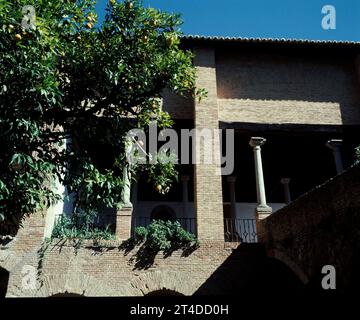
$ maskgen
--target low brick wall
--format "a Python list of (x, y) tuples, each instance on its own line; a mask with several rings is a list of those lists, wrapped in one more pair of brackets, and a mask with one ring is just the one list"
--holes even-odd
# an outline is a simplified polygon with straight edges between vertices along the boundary
[(337, 289), (344, 291), (356, 289), (360, 284), (359, 272), (360, 268), (360, 165), (351, 168), (301, 197), (286, 207), (278, 211), (259, 224), (259, 241), (265, 243), (268, 254), (286, 263), (304, 282), (317, 287), (321, 284), (321, 270), (324, 265), (334, 265), (337, 272)]
[[(26, 254), (18, 258), (19, 251), (13, 251), (11, 246), (7, 249), (3, 248), (3, 253), (9, 249), (9, 253), (2, 263), (9, 266), (10, 276), (7, 297), (21, 297), (25, 296), (36, 297), (44, 297), (67, 292), (87, 296), (141, 296), (159, 290), (166, 289), (174, 291), (184, 295), (191, 295), (195, 293), (227, 258), (231, 255), (232, 251), (224, 248), (224, 242), (203, 242), (199, 248), (192, 252), (175, 251), (169, 256), (165, 257), (163, 253), (159, 253), (156, 257), (142, 256), (140, 248), (134, 248), (129, 251), (121, 246), (121, 242), (106, 242), (96, 246), (90, 241), (83, 242), (77, 250), (71, 242), (59, 244), (54, 240), (45, 252), (42, 262), (41, 272), (36, 283), (36, 288), (24, 288), (24, 270), (32, 269), (38, 271), (40, 255), (39, 246), (35, 247)], [(13, 256), (17, 257), (15, 262)]]
[[(267, 295), (277, 292), (295, 292), (303, 289), (301, 283), (291, 271), (278, 261), (267, 258), (263, 247), (258, 244), (241, 244), (232, 248), (223, 243), (206, 241), (202, 243), (198, 249), (192, 252), (177, 251), (166, 257), (161, 252), (152, 260), (137, 259), (141, 249), (135, 248), (129, 251), (121, 247), (121, 242), (110, 242), (104, 243), (100, 246), (94, 246), (92, 242), (84, 242), (81, 247), (76, 250), (71, 242), (60, 245), (54, 241), (46, 252), (43, 259), (39, 260), (40, 254), (34, 249), (21, 259), (13, 259), (15, 252), (11, 252), (11, 247), (3, 250), (9, 252), (5, 265), (9, 266), (10, 277), (6, 297), (47, 297), (56, 295), (105, 296), (143, 296), (150, 293), (154, 295), (163, 290), (183, 295), (236, 295), (240, 293), (245, 295), (254, 296), (260, 292)], [(31, 272), (37, 272), (39, 265), (39, 261), (42, 261), (38, 279), (34, 284), (34, 288), (28, 287), (31, 282), (27, 282)]]

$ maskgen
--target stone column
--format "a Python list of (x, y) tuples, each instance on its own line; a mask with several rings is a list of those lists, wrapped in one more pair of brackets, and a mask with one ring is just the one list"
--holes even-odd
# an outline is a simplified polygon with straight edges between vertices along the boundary
[(182, 197), (183, 205), (183, 217), (185, 218), (189, 216), (188, 209), (188, 190), (189, 176), (184, 175), (184, 176), (181, 177), (182, 185), (183, 199)]
[[(195, 165), (195, 177), (194, 181), (195, 197), (195, 207), (197, 222), (197, 235), (200, 240), (208, 240), (220, 243), (224, 242), (224, 222), (223, 205), (222, 188), (220, 143), (219, 139), (213, 139), (211, 143), (213, 160), (210, 164), (202, 160)], [(197, 70), (197, 75), (196, 86), (207, 90), (207, 97), (199, 101), (195, 98), (194, 115), (195, 130), (197, 129), (195, 137), (197, 148), (196, 147), (197, 158), (202, 159), (206, 151), (205, 144), (199, 133), (204, 129), (219, 130), (219, 115), (217, 97), (217, 86), (215, 56), (215, 52), (214, 48), (201, 47), (195, 49), (195, 54), (194, 63)]]
[(231, 206), (231, 215), (232, 219), (236, 219), (236, 196), (235, 187), (236, 177), (234, 176), (229, 176), (227, 179), (227, 181), (229, 185), (230, 200)]
[(124, 186), (122, 192), (122, 203), (124, 207), (131, 207), (131, 209), (133, 205), (132, 205), (130, 197), (131, 197), (131, 179), (130, 174), (127, 167), (126, 166), (123, 170), (123, 176)]
[[(56, 178), (52, 181), (52, 191), (59, 195), (63, 198), (53, 205), (49, 207), (46, 211), (45, 223), (44, 234), (44, 239), (51, 238), (54, 226), (57, 220), (60, 216), (64, 214), (65, 203), (69, 200), (64, 199), (67, 195), (66, 189), (64, 185), (60, 182), (58, 177), (54, 177)], [(63, 138), (62, 143), (55, 146), (59, 152), (65, 151), (71, 144), (71, 138)], [(56, 132), (64, 132), (64, 129), (61, 127), (57, 127), (52, 129)], [(65, 176), (62, 174), (62, 178)]]
[(256, 180), (257, 198), (256, 219), (261, 220), (269, 216), (272, 212), (272, 208), (267, 205), (266, 201), (266, 197), (264, 180), (262, 163), (261, 152), (261, 146), (265, 144), (266, 139), (259, 137), (252, 137), (250, 140), (250, 146), (253, 147), (254, 152), (255, 168)]
[(330, 139), (326, 144), (327, 147), (333, 151), (333, 152), (335, 163), (337, 174), (340, 174), (343, 170), (343, 165), (340, 148), (342, 146), (343, 142), (343, 140), (341, 139)]
[(290, 178), (282, 178), (280, 182), (283, 184), (285, 200), (285, 203), (288, 204), (291, 202), (291, 197), (289, 184), (291, 180)]
[(126, 240), (130, 238), (131, 234), (131, 224), (132, 218), (133, 206), (130, 200), (130, 194), (131, 186), (130, 175), (126, 166), (123, 170), (124, 187), (122, 193), (122, 202), (117, 210), (116, 223), (116, 236), (118, 240)]

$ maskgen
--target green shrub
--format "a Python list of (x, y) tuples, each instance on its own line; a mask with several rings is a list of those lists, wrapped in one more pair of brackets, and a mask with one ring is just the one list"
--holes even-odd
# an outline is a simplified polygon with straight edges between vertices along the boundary
[(94, 214), (91, 215), (87, 214), (85, 215), (75, 214), (71, 217), (63, 215), (56, 221), (52, 234), (52, 238), (63, 239), (81, 239), (88, 240), (86, 239), (97, 240), (112, 240), (114, 237), (109, 229), (109, 226), (107, 226), (103, 229), (97, 228), (93, 226)]
[(166, 222), (159, 220), (151, 223), (148, 227), (148, 232), (147, 243), (150, 248), (156, 250), (169, 250), (171, 247), (171, 228), (172, 227), (167, 224), (171, 222)]
[(147, 228), (143, 227), (137, 227), (135, 230), (135, 239), (137, 243), (139, 242), (143, 242), (147, 239), (148, 233), (148, 232)]
[(177, 221), (170, 221), (154, 220), (149, 226), (145, 227), (139, 227), (135, 229), (135, 233), (134, 237), (136, 242), (144, 242), (145, 246), (152, 250), (157, 251), (163, 251), (174, 250), (191, 246), (192, 245), (199, 245), (195, 235), (190, 233), (182, 228), (181, 224)]

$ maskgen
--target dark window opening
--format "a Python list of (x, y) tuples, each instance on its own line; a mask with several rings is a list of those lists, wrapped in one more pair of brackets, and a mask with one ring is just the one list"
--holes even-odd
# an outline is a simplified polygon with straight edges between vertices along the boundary
[[(325, 182), (336, 175), (336, 170), (333, 152), (324, 145), (328, 140), (341, 137), (344, 141), (341, 152), (345, 169), (354, 163), (354, 148), (360, 144), (360, 138), (354, 139), (356, 136), (350, 129), (344, 130), (342, 134), (338, 134), (323, 132), (277, 132), (242, 130), (237, 130), (235, 136), (235, 168), (233, 174), (237, 178), (235, 186), (236, 198), (237, 202), (257, 202), (256, 193), (255, 170), (253, 149), (249, 145), (250, 138), (253, 136), (260, 136), (268, 139), (261, 149), (266, 193), (268, 203), (285, 203), (284, 186), (279, 182), (283, 178), (290, 178), (290, 190), (292, 201), (315, 187)], [(224, 202), (229, 202), (230, 198), (227, 177), (224, 175), (222, 181)]]
[[(183, 193), (181, 177), (183, 175), (189, 176), (188, 189), (188, 199), (190, 202), (194, 201), (194, 166), (191, 164), (180, 164), (176, 166), (178, 173), (178, 181), (174, 181), (172, 186), (167, 194), (161, 194), (156, 191), (156, 187), (152, 183), (148, 181), (148, 177), (144, 175), (139, 178), (138, 185), (138, 201), (146, 201), (169, 202), (181, 202), (183, 199)], [(181, 150), (181, 129), (185, 129), (189, 130), (193, 129), (193, 121), (185, 120), (176, 120), (172, 128), (177, 131), (178, 135), (178, 149), (179, 163), (181, 160), (181, 155), (184, 150)], [(190, 163), (192, 158), (192, 141), (190, 137), (189, 142), (189, 157)], [(162, 144), (158, 142), (158, 148), (160, 148)]]
[(170, 220), (171, 221), (175, 219), (176, 217), (176, 215), (173, 209), (167, 206), (160, 205), (162, 206), (158, 206), (153, 209), (150, 216), (151, 220), (161, 220), (166, 221)]

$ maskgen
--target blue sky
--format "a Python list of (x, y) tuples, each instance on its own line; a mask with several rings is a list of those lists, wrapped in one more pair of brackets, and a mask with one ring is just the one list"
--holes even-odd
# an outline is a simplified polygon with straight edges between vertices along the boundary
[[(360, 41), (360, 0), (355, 0), (145, 0), (144, 3), (163, 10), (182, 13), (184, 23), (181, 30), (186, 34), (221, 36), (254, 37), (315, 39), (322, 40), (347, 40)], [(321, 23), (323, 17), (321, 10), (324, 5), (333, 5), (336, 9), (336, 30), (322, 30)], [(101, 19), (103, 15), (105, 6), (108, 0), (98, 0), (97, 10)]]

